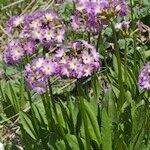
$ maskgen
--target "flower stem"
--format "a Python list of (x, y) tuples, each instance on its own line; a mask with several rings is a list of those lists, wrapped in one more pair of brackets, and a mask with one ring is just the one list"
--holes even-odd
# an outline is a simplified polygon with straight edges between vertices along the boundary
[(134, 16), (133, 7), (133, 2), (134, 1), (130, 0), (130, 4), (131, 12), (131, 18), (132, 22), (131, 26), (133, 27), (133, 21), (134, 19), (133, 14)]
[[(137, 57), (136, 54), (136, 37), (134, 33), (133, 35), (133, 43), (134, 53), (134, 57), (133, 55), (134, 59), (134, 74), (137, 74), (137, 66), (136, 68), (137, 64), (136, 57)], [(133, 5), (133, 0), (130, 0), (131, 16), (131, 21), (132, 19), (131, 25), (131, 27), (134, 31), (134, 18), (133, 14), (134, 16)], [(136, 30), (135, 29), (135, 31), (136, 31)], [(137, 78), (137, 77), (136, 76), (136, 78)]]
[(117, 39), (116, 30), (115, 32), (114, 24), (115, 23), (111, 22), (111, 26), (113, 34), (114, 40), (114, 45), (117, 59), (118, 73), (118, 80), (120, 92), (118, 104), (119, 109), (121, 109), (122, 105), (123, 105), (124, 97), (124, 92), (123, 81), (122, 76), (121, 61), (119, 47)]
[(99, 50), (99, 46), (101, 38), (101, 32), (99, 32), (99, 33), (96, 46), (96, 50), (98, 51)]
[[(136, 50), (137, 52), (136, 45), (136, 37), (137, 36), (133, 35), (133, 44), (134, 54), (133, 58), (134, 56), (134, 74), (136, 75), (138, 75), (138, 73), (137, 70), (138, 72), (137, 67), (137, 57)], [(135, 77), (137, 78), (138, 76)]]
[(125, 45), (124, 58), (124, 77), (126, 83), (127, 80), (127, 40), (125, 38)]
[(73, 11), (75, 11), (76, 7), (76, 5), (74, 1), (73, 3)]
[(51, 97), (51, 101), (52, 103), (55, 116), (58, 123), (59, 128), (62, 136), (65, 140), (66, 138), (65, 137), (65, 133), (63, 127), (61, 125), (60, 119), (58, 114), (55, 102), (53, 95), (51, 84), (49, 78), (48, 80), (49, 92)]
[(91, 42), (91, 38), (90, 40), (91, 36), (90, 38), (91, 35), (89, 31), (88, 33), (88, 42), (90, 45)]
[[(103, 44), (104, 44), (104, 43), (101, 32), (99, 32), (99, 33), (96, 45), (96, 49), (99, 53), (100, 55), (103, 51), (104, 63), (106, 67), (107, 72), (109, 69), (106, 59), (106, 54), (107, 56), (106, 51)], [(99, 49), (99, 47), (100, 47), (100, 48)]]

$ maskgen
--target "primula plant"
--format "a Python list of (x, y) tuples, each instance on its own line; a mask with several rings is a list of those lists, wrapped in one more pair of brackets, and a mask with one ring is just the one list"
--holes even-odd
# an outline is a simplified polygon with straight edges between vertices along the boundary
[[(2, 127), (2, 139), (0, 136), (0, 141), (3, 149), (48, 150), (142, 150), (146, 150), (150, 149), (150, 93), (150, 65), (149, 58), (150, 54), (149, 45), (150, 23), (146, 21), (150, 13), (138, 15), (139, 9), (145, 10), (150, 7), (147, 1), (142, 2), (121, 0), (74, 0), (70, 1), (56, 0), (57, 1), (39, 2), (33, 1), (25, 3), (19, 7), (17, 13), (13, 15), (7, 20), (4, 28), (0, 25), (5, 38), (4, 39), (1, 68), (4, 69), (0, 79), (0, 101), (2, 112), (0, 120)], [(1, 8), (5, 9), (22, 2), (16, 2), (10, 5)], [(21, 9), (27, 5), (24, 10)], [(32, 4), (34, 9), (31, 9)]]

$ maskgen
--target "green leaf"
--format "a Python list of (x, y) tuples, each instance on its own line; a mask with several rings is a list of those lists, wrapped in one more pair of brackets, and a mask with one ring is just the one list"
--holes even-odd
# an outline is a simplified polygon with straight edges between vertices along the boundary
[(101, 136), (98, 123), (97, 119), (96, 115), (97, 116), (94, 112), (92, 108), (90, 103), (86, 102), (85, 101), (86, 112), (90, 121), (90, 122), (92, 126), (97, 139), (97, 140), (99, 147), (102, 141), (101, 140)]
[(34, 129), (34, 127), (31, 120), (30, 119), (24, 112), (20, 112), (19, 114), (21, 122), (22, 125), (25, 131), (35, 140), (37, 139), (37, 135)]
[(10, 76), (14, 75), (17, 71), (15, 67), (10, 66), (8, 67), (7, 65), (6, 72), (5, 71), (6, 75)]
[(42, 124), (47, 124), (45, 125), (49, 124), (47, 122), (46, 116), (44, 111), (44, 107), (43, 107), (42, 103), (37, 103), (39, 104), (32, 105), (32, 108), (34, 112), (36, 119)]
[(150, 50), (146, 50), (148, 51), (144, 51), (145, 55), (146, 58), (150, 57)]
[(76, 136), (68, 134), (66, 136), (66, 140), (67, 140), (71, 149), (72, 150), (80, 150), (79, 144), (77, 139)]
[(6, 85), (8, 86), (5, 87), (5, 92), (4, 90), (5, 94), (10, 101), (12, 105), (13, 106), (16, 113), (18, 113), (20, 109), (20, 102), (18, 97), (17, 96), (16, 90), (14, 89), (13, 84), (10, 83)]
[[(116, 105), (116, 102), (115, 97), (113, 92), (114, 90), (112, 92), (112, 89), (108, 89), (110, 90), (105, 94), (107, 95), (104, 100), (104, 103), (106, 103), (107, 101), (108, 105), (107, 103), (108, 106), (107, 107), (108, 113), (110, 117), (110, 121), (113, 122), (118, 122), (118, 117), (119, 119)], [(118, 90), (117, 91), (118, 93)]]
[(81, 128), (82, 124), (82, 122), (81, 111), (79, 111), (77, 116), (76, 129), (76, 134), (79, 135), (80, 133)]
[(63, 150), (66, 150), (66, 148), (64, 140), (60, 140), (62, 141), (57, 141), (56, 144), (57, 150), (61, 150), (59, 149)]
[(20, 94), (19, 92), (20, 98), (19, 96), (20, 107), (21, 107), (24, 101), (24, 96), (25, 90), (24, 85), (25, 87), (24, 78), (22, 75), (20, 86), (20, 92), (19, 90)]
[(105, 109), (103, 109), (102, 112), (102, 128), (101, 126), (102, 134), (102, 149), (105, 150), (112, 150), (112, 145), (111, 130), (111, 126), (110, 119)]
[(117, 59), (115, 55), (113, 55), (113, 66), (116, 73), (117, 75), (118, 73), (118, 68)]

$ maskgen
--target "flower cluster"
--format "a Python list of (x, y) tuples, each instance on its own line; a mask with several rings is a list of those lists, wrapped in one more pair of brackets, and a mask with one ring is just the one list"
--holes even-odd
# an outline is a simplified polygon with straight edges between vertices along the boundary
[(42, 57), (34, 60), (33, 61), (31, 65), (29, 64), (28, 63), (25, 67), (24, 75), (25, 73), (26, 82), (27, 86), (31, 89), (32, 89), (36, 92), (40, 94), (44, 93), (46, 91), (47, 87), (48, 77), (49, 77), (55, 73), (56, 65), (55, 67), (55, 62), (54, 62), (51, 60), (49, 60), (45, 58)]
[(22, 29), (25, 24), (25, 18), (27, 17), (23, 16), (14, 16), (12, 17), (8, 20), (6, 25), (7, 31), (7, 32), (11, 33), (14, 32), (15, 29), (18, 29), (16, 30), (21, 29)]
[(139, 85), (141, 89), (150, 90), (150, 62), (149, 62), (146, 64), (145, 65), (141, 70), (139, 77)]
[(25, 54), (30, 55), (31, 55), (35, 52), (36, 48), (36, 44), (35, 41), (27, 39), (15, 39), (11, 41), (10, 41), (5, 48), (3, 55), (3, 59), (5, 63), (9, 64), (13, 64), (17, 65), (21, 59)]
[(56, 13), (48, 11), (42, 11), (40, 12), (36, 12), (34, 13), (30, 16), (14, 16), (8, 20), (7, 25), (7, 31), (12, 33), (17, 30), (20, 34), (19, 37), (24, 38), (31, 38), (34, 40), (39, 41), (43, 44), (47, 46), (48, 44), (49, 46), (51, 45), (55, 42), (60, 43), (64, 40), (65, 28), (64, 22), (62, 20)]
[(93, 71), (98, 69), (100, 67), (99, 60), (99, 54), (93, 46), (82, 40), (83, 41), (78, 41), (71, 43), (67, 50), (66, 48), (62, 47), (61, 47), (57, 49), (55, 57), (58, 63), (58, 67), (57, 72), (58, 70), (58, 75), (62, 77), (65, 76), (71, 78), (81, 78), (89, 76), (93, 73)]
[(116, 31), (121, 31), (121, 32), (124, 37), (128, 37), (130, 34), (129, 30), (130, 26), (130, 21), (125, 21), (125, 20), (119, 23), (116, 23), (115, 26)]
[(81, 78), (90, 76), (93, 72), (94, 71), (98, 70), (100, 66), (99, 59), (99, 54), (93, 46), (84, 41), (75, 41), (77, 42), (73, 42), (66, 48), (62, 46), (57, 48), (55, 52), (45, 58), (39, 58), (33, 61), (31, 65), (27, 64), (25, 68), (25, 72), (26, 82), (28, 86), (36, 92), (40, 94), (44, 93), (46, 90), (47, 86), (48, 78), (53, 75), (56, 75), (60, 77), (77, 78)]
[(15, 16), (9, 19), (7, 23), (7, 31), (11, 33), (19, 33), (18, 37), (20, 38), (11, 41), (6, 47), (4, 51), (4, 61), (9, 64), (18, 64), (20, 60), (24, 55), (25, 54), (31, 55), (35, 52), (36, 46), (36, 44), (40, 42), (47, 49), (57, 44), (58, 43), (62, 43), (64, 39), (65, 31), (65, 26), (63, 22), (58, 16), (56, 13), (48, 11), (43, 11), (45, 12), (36, 12), (34, 13), (30, 16)]
[(115, 26), (116, 31), (121, 31), (122, 35), (126, 37), (132, 36), (134, 34), (138, 32), (142, 32), (140, 33), (145, 32), (147, 31), (144, 29), (144, 25), (141, 21), (137, 21), (136, 24), (136, 26), (134, 27), (136, 27), (134, 31), (131, 30), (130, 25), (130, 21), (125, 21), (125, 20), (119, 23), (116, 23)]
[(116, 23), (115, 28), (117, 30), (128, 30), (130, 26), (130, 22), (128, 21), (123, 21), (120, 23)]
[(78, 29), (82, 29), (80, 30), (87, 31), (98, 32), (102, 30), (104, 26), (108, 25), (108, 18), (109, 18), (113, 16), (125, 16), (127, 12), (128, 8), (127, 4), (126, 4), (125, 0), (97, 0), (99, 1), (93, 0), (74, 0), (74, 1), (77, 5), (74, 15), (74, 16), (71, 17), (71, 22), (73, 29), (77, 30)]

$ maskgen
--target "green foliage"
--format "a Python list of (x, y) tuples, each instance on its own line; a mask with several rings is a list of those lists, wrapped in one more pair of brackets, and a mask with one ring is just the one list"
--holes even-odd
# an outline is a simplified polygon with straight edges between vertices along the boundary
[[(138, 75), (141, 67), (150, 57), (150, 48), (149, 43), (147, 44), (141, 43), (141, 34), (137, 33), (127, 38), (122, 37), (114, 28), (109, 25), (99, 36), (91, 35), (91, 41), (93, 45), (97, 47), (101, 55), (101, 70), (93, 73), (91, 77), (82, 80), (62, 79), (50, 78), (52, 84), (44, 95), (39, 95), (28, 89), (27, 90), (22, 72), (22, 68), (14, 67), (0, 63), (0, 67), (4, 70), (0, 78), (0, 122), (4, 131), (0, 135), (0, 140), (3, 140), (5, 144), (5, 149), (19, 149), (18, 145), (26, 150), (111, 150), (150, 150), (150, 104), (149, 91), (144, 91), (140, 90), (137, 83), (138, 81)], [(39, 8), (44, 9), (49, 7), (58, 12), (68, 26), (66, 37), (66, 40), (79, 39), (83, 39), (87, 40), (88, 36), (80, 32), (72, 31), (70, 25), (70, 16), (72, 15), (73, 7), (73, 3), (65, 0), (64, 4), (58, 5), (51, 4), (50, 1), (45, 1), (39, 0), (34, 2), (29, 8), (33, 7), (31, 11), (34, 11)], [(150, 7), (148, 0), (140, 1), (134, 0), (133, 7), (133, 23), (139, 19), (141, 19), (147, 25), (149, 25)], [(10, 1), (0, 1), (1, 7), (1, 15), (4, 20), (9, 16), (13, 14), (18, 14), (24, 10), (31, 1), (20, 2), (9, 7)], [(8, 125), (14, 128), (16, 134), (15, 137), (19, 142), (15, 144), (2, 139), (6, 129), (4, 127)], [(43, 50), (39, 44), (38, 51), (42, 52)], [(9, 8), (10, 12), (4, 15)], [(130, 13), (126, 18), (131, 18)], [(28, 11), (30, 14), (30, 9)], [(0, 35), (2, 34), (0, 30)]]

